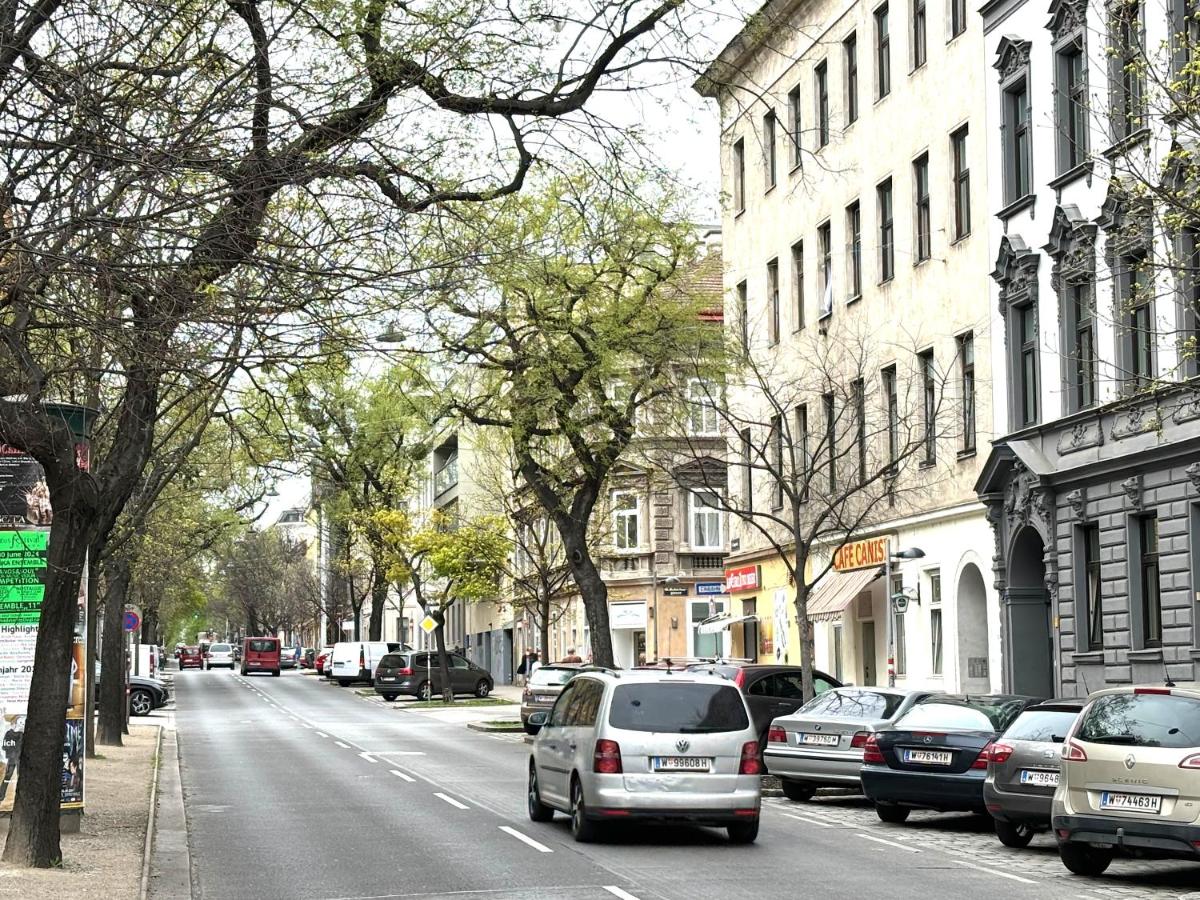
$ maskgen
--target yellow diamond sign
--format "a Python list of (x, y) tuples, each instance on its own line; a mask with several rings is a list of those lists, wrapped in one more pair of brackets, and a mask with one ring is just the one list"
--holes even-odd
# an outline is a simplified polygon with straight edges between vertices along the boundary
[(427, 634), (431, 634), (437, 627), (437, 623), (431, 616), (426, 615), (419, 624), (421, 629)]

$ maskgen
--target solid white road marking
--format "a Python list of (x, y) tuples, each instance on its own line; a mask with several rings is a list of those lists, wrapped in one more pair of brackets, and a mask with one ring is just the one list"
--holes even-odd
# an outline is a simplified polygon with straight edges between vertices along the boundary
[(903, 850), (912, 853), (920, 853), (922, 850), (899, 843), (861, 833), (857, 833), (858, 837)]
[(415, 779), (408, 775), (400, 771), (391, 768), (390, 772), (394, 775), (409, 783), (415, 783)]
[(370, 763), (374, 763), (378, 761), (367, 752), (360, 752), (359, 755), (361, 758)]
[(832, 827), (831, 823), (790, 813), (783, 813), (783, 815), (789, 818), (824, 827)]
[(983, 866), (952, 856), (952, 860), (958, 864), (971, 869), (1006, 878), (1025, 884), (1038, 884), (1036, 880), (1029, 879), (996, 869)]
[(617, 886), (611, 885), (603, 885), (603, 889), (610, 893), (621, 900), (640, 900), (637, 897)]
[(319, 736), (323, 738), (328, 738), (328, 734), (318, 730), (316, 733)]
[(349, 749), (350, 748), (349, 744), (345, 743), (341, 741), (335, 741), (336, 745), (345, 749)]
[(434, 795), (451, 805), (462, 810), (466, 810), (470, 808), (456, 799), (444, 793), (439, 792), (435, 792)]
[(515, 829), (509, 826), (500, 826), (500, 830), (541, 852), (546, 853), (553, 853), (552, 849)]

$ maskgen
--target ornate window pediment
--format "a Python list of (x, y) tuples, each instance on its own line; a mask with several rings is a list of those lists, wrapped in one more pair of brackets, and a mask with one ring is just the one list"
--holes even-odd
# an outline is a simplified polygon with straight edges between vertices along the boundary
[(996, 60), (993, 65), (999, 71), (1002, 82), (1010, 77), (1017, 74), (1028, 66), (1030, 58), (1031, 42), (1014, 36), (1006, 35), (1001, 38), (997, 49)]
[(1000, 302), (1002, 315), (1011, 304), (1027, 300), (1037, 300), (1037, 276), (1041, 255), (1027, 246), (1022, 238), (1017, 235), (1006, 235), (1002, 239), (994, 270), (991, 274), (1000, 286)]
[(1148, 198), (1133, 197), (1117, 179), (1112, 179), (1109, 184), (1108, 191), (1096, 223), (1108, 233), (1108, 254), (1113, 257), (1130, 253), (1144, 253), (1149, 250), (1151, 242), (1151, 207)]
[(1057, 291), (1059, 279), (1068, 283), (1091, 281), (1094, 276), (1097, 226), (1084, 218), (1076, 205), (1058, 206), (1055, 211), (1048, 242), (1043, 249), (1056, 262), (1052, 278)]
[(1050, 18), (1046, 26), (1051, 33), (1055, 42), (1068, 38), (1082, 31), (1086, 23), (1086, 0), (1053, 0), (1048, 10)]

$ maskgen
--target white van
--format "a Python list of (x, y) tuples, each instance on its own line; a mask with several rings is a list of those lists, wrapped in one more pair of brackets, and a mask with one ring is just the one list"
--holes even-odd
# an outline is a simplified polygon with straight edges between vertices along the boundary
[(132, 673), (143, 677), (158, 678), (162, 662), (159, 657), (158, 646), (151, 644), (137, 644), (137, 656)]
[(332, 655), (332, 677), (341, 686), (347, 686), (357, 681), (373, 684), (375, 670), (383, 656), (398, 645), (385, 642), (350, 641), (335, 643)]

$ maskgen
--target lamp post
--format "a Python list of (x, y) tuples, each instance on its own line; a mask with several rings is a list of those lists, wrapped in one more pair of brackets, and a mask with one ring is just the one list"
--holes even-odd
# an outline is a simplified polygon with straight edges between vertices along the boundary
[(925, 552), (919, 548), (914, 547), (899, 551), (893, 554), (891, 550), (891, 539), (889, 535), (885, 543), (885, 592), (886, 614), (885, 624), (887, 644), (887, 657), (888, 685), (893, 688), (896, 684), (895, 655), (894, 600), (892, 594), (892, 568), (891, 561), (917, 559), (925, 557)]

